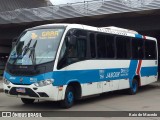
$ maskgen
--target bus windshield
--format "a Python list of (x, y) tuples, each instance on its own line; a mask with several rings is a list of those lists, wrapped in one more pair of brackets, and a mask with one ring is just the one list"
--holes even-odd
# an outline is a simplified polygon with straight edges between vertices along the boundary
[(53, 29), (38, 29), (25, 32), (21, 37), (18, 42), (13, 49), (11, 53), (8, 61), (10, 64), (17, 65), (31, 65), (40, 64), (52, 61), (55, 59), (56, 53), (61, 39), (64, 32), (64, 28), (57, 28)]

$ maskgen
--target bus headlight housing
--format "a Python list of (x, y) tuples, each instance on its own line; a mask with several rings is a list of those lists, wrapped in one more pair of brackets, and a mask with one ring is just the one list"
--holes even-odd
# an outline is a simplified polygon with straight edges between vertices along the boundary
[(3, 77), (4, 84), (9, 85), (10, 83), (10, 81), (4, 78)]
[(37, 87), (41, 87), (49, 85), (53, 83), (54, 81), (54, 79), (45, 79), (47, 80), (40, 81), (36, 83), (33, 84)]

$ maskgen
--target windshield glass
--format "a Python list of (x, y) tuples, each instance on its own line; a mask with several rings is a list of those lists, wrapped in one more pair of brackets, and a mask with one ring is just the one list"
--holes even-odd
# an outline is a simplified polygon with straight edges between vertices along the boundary
[(19, 41), (12, 51), (9, 58), (8, 62), (11, 64), (18, 65), (32, 65), (44, 63), (49, 62), (54, 60), (56, 55), (56, 52), (58, 48), (59, 43), (64, 31), (64, 28), (58, 28), (56, 29), (40, 29), (36, 30), (28, 31), (22, 35)]

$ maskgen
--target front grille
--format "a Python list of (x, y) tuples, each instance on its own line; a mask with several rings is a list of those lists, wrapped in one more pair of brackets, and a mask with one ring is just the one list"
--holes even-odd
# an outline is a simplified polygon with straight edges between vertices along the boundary
[(32, 84), (27, 84), (17, 83), (13, 83), (11, 84), (18, 85), (28, 85), (28, 86)]
[(44, 64), (32, 65), (27, 65), (29, 66), (25, 65), (27, 66), (23, 65), (13, 65), (9, 63), (7, 63), (6, 68), (6, 72), (7, 72), (13, 76), (33, 76), (46, 73), (46, 72), (50, 72), (54, 70), (53, 69), (54, 61), (50, 61), (52, 62), (42, 63)]
[(38, 71), (32, 71), (26, 70), (28, 71), (24, 70), (26, 71), (20, 70), (11, 70), (7, 71), (12, 75), (19, 76), (32, 76), (38, 74)]
[(11, 90), (9, 92), (9, 94), (14, 95), (26, 95), (32, 97), (39, 97), (33, 90), (29, 88), (25, 88), (25, 93), (20, 93), (16, 91), (16, 87), (15, 87), (11, 88)]

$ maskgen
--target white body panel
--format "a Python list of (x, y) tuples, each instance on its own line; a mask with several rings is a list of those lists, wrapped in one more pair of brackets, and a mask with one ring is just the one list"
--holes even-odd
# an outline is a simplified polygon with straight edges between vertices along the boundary
[[(8, 91), (11, 89), (6, 86), (10, 86), (12, 89), (12, 87), (23, 88), (29, 88), (36, 93), (39, 97), (32, 97), (24, 95), (20, 95), (16, 96), (18, 95), (13, 95), (7, 94), (8, 96), (12, 96), (20, 98), (28, 98), (37, 99), (48, 100), (55, 101), (62, 100), (62, 98), (63, 94), (59, 92), (61, 91), (58, 90), (58, 87), (51, 85), (46, 86), (42, 87), (38, 87), (38, 89), (36, 90), (32, 89), (36, 87), (32, 84), (33, 85), (15, 85), (11, 83), (9, 85), (3, 84), (3, 88), (4, 90), (8, 90)], [(44, 92), (50, 97), (40, 97), (38, 93), (39, 92)]]
[(122, 79), (124, 80), (120, 80), (119, 83), (119, 90), (124, 89), (126, 89), (130, 87), (129, 83), (129, 79)]

